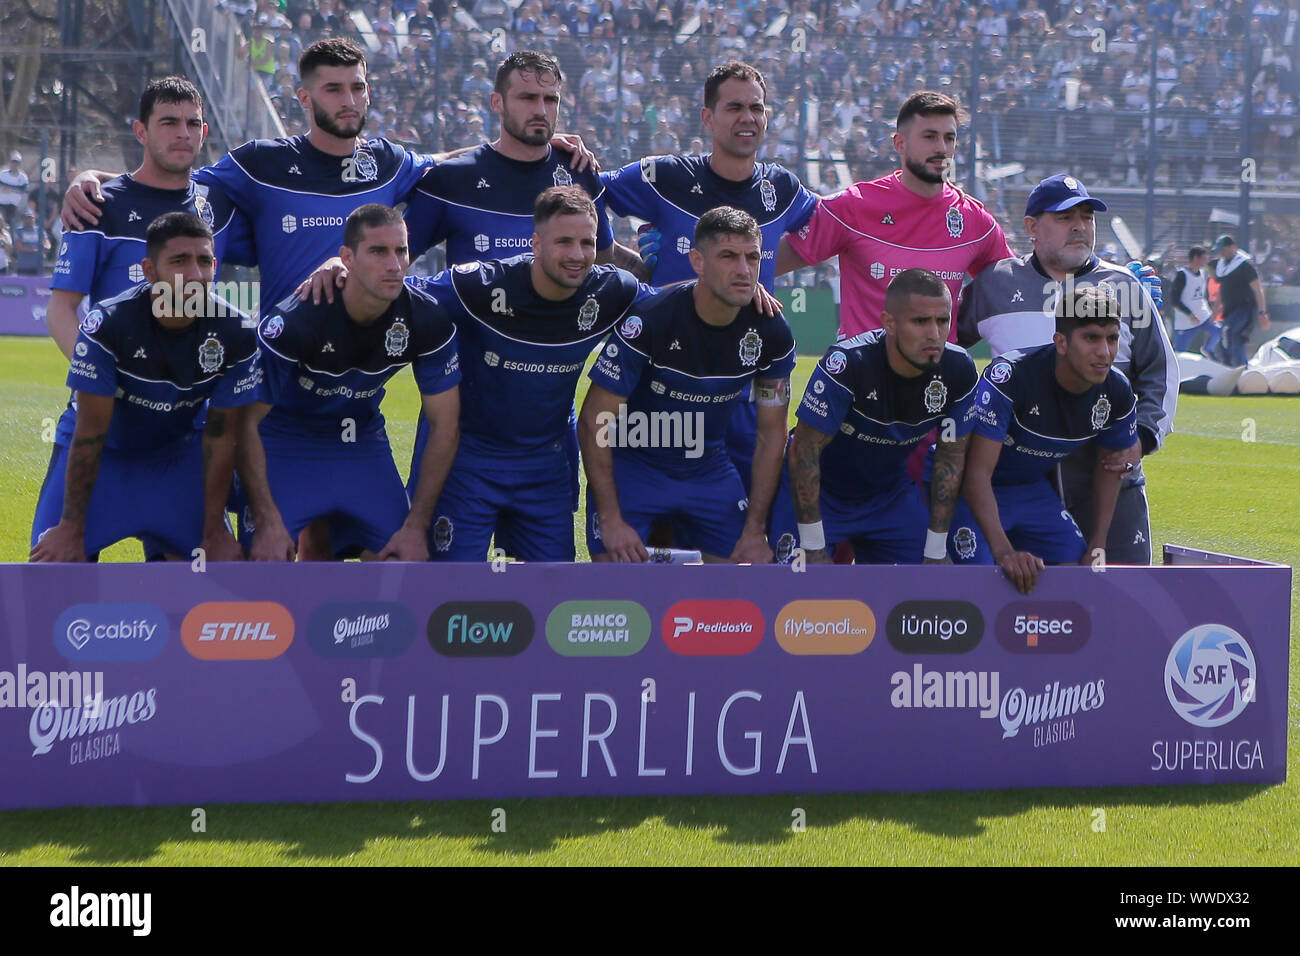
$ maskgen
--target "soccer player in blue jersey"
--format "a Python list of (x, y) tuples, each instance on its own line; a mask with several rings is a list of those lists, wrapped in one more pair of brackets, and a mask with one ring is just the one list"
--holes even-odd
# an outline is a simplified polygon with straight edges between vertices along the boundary
[[(409, 261), (405, 224), (396, 209), (369, 203), (349, 214), (341, 256), (351, 278), (335, 302), (318, 305), (291, 298), (262, 320), (258, 330), (265, 377), (240, 433), (240, 469), (253, 516), (250, 557), (261, 560), (291, 559), (295, 537), (314, 520), (327, 519), (331, 540), (358, 543), (364, 557), (428, 560), (426, 537), (434, 506), (457, 448), (460, 376), (454, 324), (435, 300), (403, 285)], [(386, 382), (408, 363), (412, 366), (431, 428), (420, 481), (410, 502), (393, 462), (380, 408)]]
[(70, 360), (77, 335), (79, 306), (86, 296), (92, 305), (115, 296), (145, 279), (142, 266), (148, 226), (166, 211), (186, 211), (199, 215), (213, 231), (214, 252), (219, 264), (228, 261), (252, 265), (253, 250), (248, 242), (247, 225), (221, 191), (194, 183), (189, 175), (207, 133), (201, 94), (189, 81), (176, 75), (150, 81), (140, 97), (138, 118), (131, 126), (144, 151), (140, 167), (103, 184), (104, 205), (96, 229), (65, 232), (54, 271), (46, 320), (52, 338)]
[[(759, 71), (747, 64), (733, 61), (714, 69), (705, 80), (701, 119), (712, 138), (712, 151), (704, 155), (652, 156), (601, 175), (610, 211), (647, 220), (661, 233), (649, 281), (659, 287), (695, 278), (690, 259), (695, 224), (704, 213), (722, 204), (741, 209), (753, 216), (761, 229), (762, 261), (759, 276), (760, 286), (771, 291), (775, 281), (775, 254), (783, 234), (799, 229), (812, 217), (818, 198), (803, 186), (795, 175), (776, 164), (756, 160), (765, 140), (769, 120), (765, 80)], [(748, 490), (758, 417), (752, 399), (738, 404), (727, 434), (727, 449)], [(790, 538), (778, 551), (787, 555), (793, 542), (793, 514), (783, 494), (778, 501), (772, 529), (774, 539)]]
[[(829, 546), (851, 542), (857, 563), (945, 563), (948, 530), (959, 494), (971, 423), (969, 415), (979, 375), (967, 351), (947, 342), (951, 316), (951, 294), (944, 280), (926, 269), (908, 269), (888, 284), (880, 328), (835, 344), (817, 364), (796, 414), (799, 420), (789, 447), (789, 467), (801, 542), (808, 563), (830, 563)], [(935, 427), (939, 429), (928, 510), (919, 489), (906, 470), (907, 458)]]
[[(793, 336), (783, 316), (760, 314), (752, 305), (761, 266), (761, 235), (755, 218), (740, 209), (721, 207), (703, 214), (696, 225), (690, 262), (699, 279), (661, 291), (645, 300), (618, 326), (589, 375), (592, 382), (578, 421), (588, 484), (588, 545), (595, 561), (647, 561), (644, 542), (654, 521), (671, 520), (680, 547), (702, 550), (707, 560), (764, 563), (773, 560), (766, 533), (769, 510), (779, 484), (785, 445), (790, 373), (795, 363)], [(758, 407), (758, 428), (749, 498), (725, 447), (726, 424), (753, 383)]]
[[(147, 281), (99, 304), (85, 316), (75, 343), (67, 382), (77, 395), (74, 432), (68, 440), (57, 439), (32, 526), (32, 561), (94, 561), (102, 549), (126, 538), (152, 536), (169, 555), (188, 560), (196, 547), (203, 547), (207, 560), (238, 560), (242, 552), (229, 530), (224, 509), (234, 468), (236, 426), (245, 406), (254, 400), (260, 376), (256, 338), (249, 318), (227, 303), (209, 298), (215, 266), (211, 228), (193, 213), (169, 212), (149, 224), (142, 270)], [(193, 425), (195, 411), (210, 398), (211, 404), (201, 441)], [(200, 309), (176, 309), (196, 288), (204, 300)]]
[(1024, 353), (1009, 353), (993, 360), (980, 379), (971, 413), (975, 421), (963, 482), (963, 498), (953, 519), (950, 546), (957, 563), (997, 563), (1020, 592), (1030, 593), (1044, 564), (1086, 563), (1104, 547), (1123, 475), (1106, 469), (1100, 456), (1093, 472), (1093, 523), (1087, 543), (1048, 477), (1060, 461), (1095, 439), (1102, 449), (1124, 452), (1138, 443), (1136, 397), (1126, 378), (1113, 367), (1119, 349), (1121, 310), (1116, 294), (1104, 285), (1077, 288), (1063, 296), (1056, 309), (1056, 329), (1052, 343)]

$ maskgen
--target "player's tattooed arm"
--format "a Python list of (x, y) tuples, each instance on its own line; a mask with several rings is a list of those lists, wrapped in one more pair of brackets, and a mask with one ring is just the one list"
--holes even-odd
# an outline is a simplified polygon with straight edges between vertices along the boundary
[[(936, 445), (932, 469), (929, 530), (938, 534), (947, 535), (961, 488), (969, 440), (968, 435), (949, 441), (940, 440)], [(928, 558), (922, 563), (949, 563), (950, 559), (933, 560)]]
[(77, 231), (97, 224), (100, 219), (101, 207), (105, 200), (99, 184), (122, 174), (104, 172), (97, 170), (86, 170), (78, 175), (73, 181), (66, 192), (61, 211), (61, 219), (65, 229)]
[(649, 282), (652, 271), (644, 262), (639, 254), (635, 250), (616, 242), (606, 249), (598, 251), (595, 260), (597, 264), (612, 264), (621, 269), (630, 272), (642, 281)]
[(77, 409), (76, 425), (67, 456), (63, 512), (59, 523), (45, 532), (30, 553), (30, 561), (81, 562), (86, 561), (85, 534), (89, 502), (95, 485), (114, 406), (114, 398), (77, 391), (76, 395)]
[(1107, 468), (1103, 458), (1099, 454), (1093, 475), (1092, 500), (1093, 527), (1081, 564), (1091, 564), (1099, 549), (1103, 555), (1124, 473)]
[(971, 436), (962, 485), (962, 493), (990, 546), (994, 560), (1002, 569), (1013, 585), (1024, 594), (1029, 594), (1036, 582), (1038, 572), (1044, 568), (1042, 559), (1028, 552), (1015, 550), (1003, 529), (992, 484), (992, 476), (1002, 449), (1002, 443), (975, 433)]
[(204, 521), (202, 545), (206, 561), (237, 561), (243, 559), (243, 552), (227, 525), (226, 507), (234, 473), (238, 422), (244, 411), (238, 407), (229, 409), (210, 407), (202, 439), (204, 494)]
[(401, 528), (394, 533), (378, 557), (382, 560), (429, 561), (428, 532), (436, 505), (458, 449), (460, 408), (459, 387), (453, 387), (440, 393), (422, 396), (422, 411), (430, 426), (429, 438), (421, 459), (420, 474), (412, 499), (410, 511)]
[[(821, 523), (819, 498), (820, 494), (820, 456), (833, 437), (801, 422), (796, 426), (789, 450), (789, 466), (796, 518), (800, 525)], [(825, 548), (805, 549), (805, 560), (809, 563), (830, 563), (831, 558)]]
[(755, 379), (754, 388), (757, 411), (757, 434), (752, 464), (751, 487), (744, 528), (730, 560), (755, 564), (772, 562), (772, 552), (766, 537), (767, 524), (773, 501), (780, 485), (781, 469), (786, 447), (789, 394), (789, 378), (777, 379)]
[(596, 384), (591, 384), (579, 416), (578, 433), (582, 459), (588, 485), (599, 520), (601, 541), (607, 551), (604, 557), (596, 556), (594, 560), (629, 562), (646, 562), (649, 556), (638, 533), (622, 519), (614, 475), (610, 428), (617, 417), (618, 407), (625, 399)]
[(295, 544), (284, 525), (282, 517), (273, 499), (268, 480), (265, 452), (258, 427), (272, 406), (262, 402), (256, 402), (246, 407), (240, 421), (237, 439), (237, 457), (241, 486), (248, 498), (255, 530), (249, 553), (250, 560), (292, 561), (295, 553)]

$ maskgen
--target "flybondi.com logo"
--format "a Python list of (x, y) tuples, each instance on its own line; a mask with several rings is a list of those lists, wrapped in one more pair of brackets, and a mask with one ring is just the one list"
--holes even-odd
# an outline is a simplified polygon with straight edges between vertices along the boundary
[(1173, 645), (1167, 658), (1164, 677), (1167, 696), (1172, 707), (1185, 721), (1199, 727), (1217, 727), (1232, 722), (1256, 697), (1256, 665), (1250, 645), (1238, 632), (1224, 625), (1206, 624), (1189, 630)]
[(853, 600), (798, 600), (785, 605), (776, 619), (775, 631), (778, 644), (788, 653), (795, 655), (852, 655), (864, 651), (873, 639), (876, 627), (874, 615), (866, 604)]
[(477, 657), (512, 656), (521, 653), (531, 642), (535, 629), (534, 620), (528, 608), (516, 601), (464, 601), (446, 603), (435, 610), (428, 623), (427, 631), (430, 643), (438, 653), (455, 657)]
[(53, 633), (54, 647), (66, 659), (74, 661), (140, 661), (152, 659), (161, 653), (169, 638), (169, 626), (164, 612), (154, 605), (137, 603), (117, 604), (79, 604), (67, 609), (56, 621)]
[(691, 459), (703, 457), (704, 449), (705, 418), (703, 412), (659, 411), (652, 412), (628, 411), (626, 404), (619, 403), (617, 414), (608, 411), (597, 414), (597, 443), (602, 447), (684, 449), (684, 457)]

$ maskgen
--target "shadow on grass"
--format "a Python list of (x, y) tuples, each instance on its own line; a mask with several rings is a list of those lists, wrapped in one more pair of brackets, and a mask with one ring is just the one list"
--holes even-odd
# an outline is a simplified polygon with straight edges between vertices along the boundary
[[(52, 863), (103, 865), (150, 864), (169, 844), (186, 844), (197, 866), (229, 863), (229, 847), (215, 848), (206, 860), (202, 844), (260, 844), (279, 857), (257, 862), (349, 865), (354, 854), (367, 853), (369, 862), (385, 863), (376, 841), (395, 841), (393, 864), (525, 862), (523, 858), (561, 848), (567, 840), (635, 830), (650, 820), (660, 820), (682, 837), (710, 840), (724, 847), (776, 849), (802, 835), (792, 829), (795, 807), (805, 811), (808, 833), (856, 820), (899, 824), (921, 834), (958, 839), (976, 839), (985, 833), (985, 820), (1040, 810), (1077, 810), (1085, 822), (1092, 807), (1182, 809), (1231, 806), (1270, 789), (1262, 785), (1231, 784), (1150, 788), (1040, 789), (999, 791), (631, 798), (599, 797), (434, 802), (430, 801), (314, 804), (228, 804), (206, 806), (206, 832), (192, 832), (192, 807), (87, 808), (0, 812), (0, 853), (10, 855), (41, 847), (53, 847)], [(466, 841), (461, 849), (436, 852), (459, 859), (417, 860), (400, 841), (432, 838)], [(495, 809), (504, 809), (504, 833), (492, 830)], [(659, 861), (647, 854), (618, 862), (653, 865)]]

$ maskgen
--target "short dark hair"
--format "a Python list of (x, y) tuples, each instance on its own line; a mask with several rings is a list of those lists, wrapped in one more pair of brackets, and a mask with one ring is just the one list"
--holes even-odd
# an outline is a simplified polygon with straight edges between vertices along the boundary
[(195, 102), (202, 116), (203, 110), (203, 101), (200, 93), (193, 83), (181, 76), (172, 75), (152, 80), (146, 85), (139, 102), (139, 121), (146, 125), (156, 105), (189, 102)]
[(1055, 330), (1068, 338), (1076, 328), (1088, 325), (1118, 325), (1120, 321), (1120, 306), (1116, 294), (1108, 286), (1096, 285), (1076, 289), (1063, 295), (1057, 305), (1055, 320)]
[(343, 244), (355, 252), (363, 241), (365, 230), (384, 226), (405, 224), (402, 214), (392, 207), (377, 203), (369, 203), (356, 208), (348, 217), (345, 223)]
[(763, 91), (763, 98), (766, 102), (767, 87), (762, 73), (754, 67), (741, 61), (732, 61), (713, 69), (706, 78), (704, 86), (704, 106), (711, 110), (715, 108), (719, 95), (719, 88), (726, 80), (733, 79), (756, 82)]
[(539, 225), (558, 215), (582, 214), (598, 220), (597, 210), (591, 196), (581, 187), (574, 185), (567, 186), (553, 186), (542, 191), (535, 202), (534, 211), (534, 226)]
[(1201, 255), (1208, 255), (1209, 251), (1207, 247), (1200, 245), (1195, 245), (1190, 248), (1188, 255), (1189, 259), (1194, 259)]
[(335, 66), (348, 67), (360, 65), (365, 69), (366, 63), (364, 51), (350, 39), (335, 37), (316, 41), (306, 48), (299, 57), (298, 72), (301, 83), (305, 86), (310, 82), (316, 70), (322, 66)]
[(146, 234), (146, 256), (151, 260), (156, 262), (163, 249), (170, 240), (177, 237), (200, 238), (213, 239), (213, 233), (210, 227), (200, 218), (192, 213), (181, 211), (173, 211), (157, 217), (149, 224)]
[(761, 242), (761, 234), (755, 218), (748, 213), (730, 206), (719, 206), (708, 211), (698, 220), (694, 233), (694, 246), (699, 249), (715, 241), (719, 235), (736, 235)]
[(950, 115), (959, 120), (959, 106), (953, 98), (937, 91), (921, 90), (913, 93), (906, 98), (900, 108), (895, 127), (900, 129), (905, 122), (916, 116)]
[(909, 296), (914, 295), (929, 297), (945, 297), (951, 302), (951, 292), (946, 283), (936, 274), (924, 268), (910, 268), (899, 273), (888, 285), (884, 306), (885, 310), (896, 316)]
[(504, 97), (508, 91), (510, 75), (514, 72), (532, 72), (538, 75), (540, 82), (543, 74), (550, 73), (555, 77), (556, 85), (562, 87), (564, 83), (564, 78), (558, 62), (555, 58), (543, 52), (534, 50), (524, 50), (510, 54), (498, 67), (494, 83), (494, 91)]

